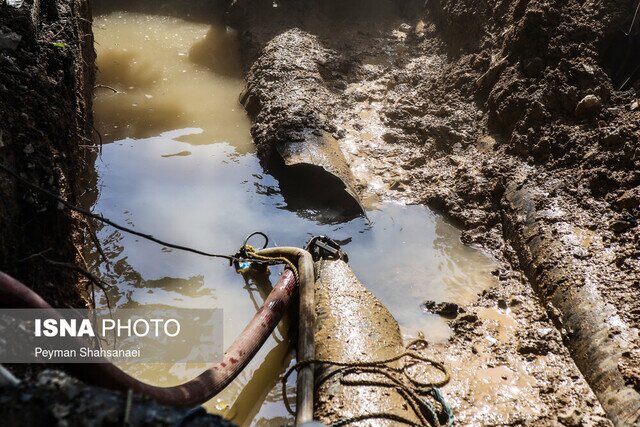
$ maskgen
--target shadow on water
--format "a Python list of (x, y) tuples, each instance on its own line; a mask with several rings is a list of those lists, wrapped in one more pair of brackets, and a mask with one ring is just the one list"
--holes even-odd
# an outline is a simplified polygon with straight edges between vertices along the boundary
[(216, 73), (227, 76), (237, 76), (238, 72), (241, 68), (240, 58), (238, 54), (240, 51), (240, 44), (237, 36), (235, 32), (222, 26), (212, 25), (204, 39), (193, 44), (189, 52), (189, 60), (196, 64), (204, 66)]
[[(294, 357), (294, 350), (291, 338), (296, 335), (295, 325), (297, 325), (296, 319), (291, 319), (288, 314), (279, 324), (276, 330), (272, 335), (274, 340), (277, 344), (270, 350), (258, 368), (254, 370), (250, 378), (244, 385), (240, 393), (231, 407), (228, 411), (228, 417), (241, 426), (247, 426), (251, 424), (271, 392), (277, 389), (283, 372)], [(251, 268), (242, 274), (247, 292), (257, 311), (272, 289), (272, 286), (267, 269)], [(258, 293), (258, 299), (254, 294)]]
[[(245, 385), (240, 394), (229, 411), (229, 417), (236, 423), (241, 426), (245, 426), (250, 425), (260, 410), (264, 402), (268, 400), (268, 396), (272, 390), (278, 387), (281, 377), (281, 373), (288, 364), (293, 358), (292, 346), (290, 341), (286, 340), (279, 343), (269, 352), (262, 363), (254, 372), (251, 378)], [(276, 365), (282, 368), (279, 370), (273, 369)]]
[(273, 155), (269, 162), (261, 161), (261, 165), (267, 173), (278, 181), (278, 192), (283, 198), (287, 209), (306, 219), (320, 224), (335, 225), (347, 222), (359, 217), (363, 217), (362, 208), (357, 199), (347, 191), (343, 182), (334, 175), (329, 174), (320, 167), (312, 165), (301, 165), (285, 167), (280, 157)]

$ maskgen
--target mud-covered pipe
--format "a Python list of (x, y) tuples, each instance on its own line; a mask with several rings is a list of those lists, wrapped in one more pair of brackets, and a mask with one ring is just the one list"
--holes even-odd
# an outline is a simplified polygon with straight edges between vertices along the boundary
[(612, 305), (607, 304), (597, 288), (597, 277), (574, 259), (571, 248), (564, 242), (577, 240), (572, 227), (562, 222), (562, 217), (538, 206), (551, 206), (545, 193), (533, 187), (514, 183), (507, 189), (504, 201), (505, 213), (505, 233), (518, 255), (520, 263), (539, 294), (552, 309), (560, 327), (566, 331), (565, 338), (572, 357), (600, 401), (607, 414), (616, 426), (638, 425), (640, 421), (640, 393), (627, 383), (620, 372), (619, 365), (622, 355), (638, 337), (637, 332), (623, 322)]
[[(315, 280), (314, 263), (310, 253), (299, 248), (291, 247), (262, 249), (259, 254), (270, 256), (286, 256), (293, 262), (297, 263), (300, 285), (298, 341), (298, 362), (315, 359), (315, 343), (314, 339), (315, 317), (315, 303), (314, 299), (315, 287)], [(310, 365), (301, 368), (298, 372), (297, 383), (296, 426), (313, 421), (314, 397), (314, 367)]]
[[(341, 260), (321, 260), (316, 263), (316, 299), (317, 321), (315, 327), (317, 359), (369, 364), (378, 361), (392, 358), (406, 351), (397, 321), (389, 311), (358, 279), (347, 263)], [(409, 402), (401, 389), (379, 384), (388, 384), (389, 378), (369, 369), (347, 372), (329, 364), (319, 364), (316, 368), (315, 413), (316, 419), (326, 425), (330, 425), (370, 414), (383, 414), (390, 417), (397, 417), (395, 421), (371, 418), (355, 425), (397, 426), (407, 423), (411, 425), (423, 425), (421, 416)], [(388, 366), (393, 369), (400, 369), (403, 362), (395, 361)]]
[[(240, 335), (225, 353), (222, 360), (190, 381), (174, 387), (160, 387), (149, 385), (134, 378), (107, 361), (89, 366), (69, 364), (64, 369), (77, 377), (90, 384), (121, 391), (131, 390), (152, 398), (163, 404), (175, 406), (194, 406), (209, 400), (227, 386), (243, 369), (261, 347), (281, 319), (293, 297), (296, 287), (296, 281), (292, 272), (286, 269), (261, 308)], [(0, 271), (0, 307), (9, 308), (28, 308), (51, 309), (54, 316), (55, 310), (46, 301), (28, 287)], [(289, 256), (297, 252), (288, 249), (281, 253), (275, 248), (268, 251), (270, 255)], [(301, 283), (309, 276), (299, 267)], [(305, 266), (305, 262), (298, 262), (299, 266)]]

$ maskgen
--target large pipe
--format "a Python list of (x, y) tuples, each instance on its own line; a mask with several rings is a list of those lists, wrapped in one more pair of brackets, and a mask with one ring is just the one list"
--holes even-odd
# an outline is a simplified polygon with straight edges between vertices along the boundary
[[(240, 335), (225, 353), (222, 360), (193, 379), (183, 384), (172, 387), (160, 387), (149, 385), (134, 378), (107, 361), (89, 366), (69, 364), (64, 368), (77, 377), (90, 384), (121, 391), (131, 390), (150, 397), (163, 404), (175, 406), (192, 406), (200, 404), (212, 398), (228, 385), (244, 368), (264, 343), (284, 314), (296, 289), (296, 280), (291, 270), (286, 269), (261, 308)], [(54, 310), (44, 299), (23, 284), (0, 271), (0, 306), (6, 308), (33, 308)], [(297, 260), (300, 283), (303, 289), (310, 288), (313, 292), (313, 263), (309, 254), (297, 248), (271, 248), (258, 252), (262, 255), (283, 256)], [(305, 409), (309, 403), (304, 402)], [(303, 355), (309, 355), (307, 350)], [(311, 411), (313, 403), (311, 397)]]
[(515, 181), (508, 187), (503, 201), (505, 233), (518, 255), (521, 265), (540, 296), (554, 307), (564, 330), (568, 331), (566, 339), (571, 355), (610, 418), (616, 426), (640, 425), (640, 392), (626, 381), (619, 367), (625, 351), (630, 351), (638, 338), (638, 332), (621, 320), (614, 306), (607, 303), (598, 288), (597, 283), (600, 279), (589, 262), (576, 259), (573, 244), (583, 241), (576, 233), (576, 228), (564, 218), (562, 212), (540, 209), (539, 206), (552, 206), (547, 194), (532, 186)]
[[(321, 260), (316, 263), (317, 279), (316, 283), (317, 321), (315, 332), (317, 339), (316, 359), (369, 363), (394, 357), (406, 351), (397, 321), (384, 305), (369, 291), (361, 283), (347, 264), (341, 260)], [(383, 414), (404, 419), (409, 425), (422, 425), (420, 416), (398, 388), (375, 385), (388, 382), (388, 378), (372, 372), (346, 374), (332, 365), (318, 364), (316, 372), (317, 382), (315, 414), (317, 420), (329, 425), (369, 414)], [(405, 424), (398, 421), (393, 422), (374, 417), (353, 425), (396, 425)], [(345, 380), (355, 380), (362, 383), (358, 386), (347, 386)], [(390, 365), (399, 370), (403, 362), (397, 361)]]

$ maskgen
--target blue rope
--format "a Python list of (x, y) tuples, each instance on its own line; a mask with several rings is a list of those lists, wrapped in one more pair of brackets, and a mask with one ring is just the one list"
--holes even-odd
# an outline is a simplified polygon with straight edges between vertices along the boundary
[(454, 424), (454, 417), (453, 412), (451, 407), (444, 397), (441, 393), (439, 388), (433, 387), (430, 392), (437, 402), (438, 402), (442, 405), (444, 413), (447, 417), (447, 423), (448, 427), (452, 427)]

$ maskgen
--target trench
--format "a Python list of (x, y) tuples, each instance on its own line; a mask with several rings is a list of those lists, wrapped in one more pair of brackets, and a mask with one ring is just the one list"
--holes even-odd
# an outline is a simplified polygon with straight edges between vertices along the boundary
[[(325, 234), (342, 243), (360, 280), (392, 311), (406, 340), (422, 334), (433, 342), (444, 342), (452, 333), (444, 320), (421, 309), (424, 300), (470, 304), (481, 291), (495, 285), (495, 262), (479, 250), (460, 243), (460, 231), (426, 207), (383, 200), (368, 208), (367, 217), (343, 218), (328, 206), (301, 205), (289, 198), (283, 189), (297, 186), (283, 175), (277, 179), (266, 171), (257, 156), (250, 132), (251, 123), (237, 99), (244, 86), (236, 33), (220, 24), (178, 17), (120, 11), (95, 16), (93, 26), (96, 43), (98, 72), (94, 106), (95, 123), (104, 144), (88, 179), (96, 185), (84, 196), (94, 211), (162, 239), (197, 248), (234, 254), (247, 234), (259, 230), (269, 235), (272, 245), (302, 246), (312, 235)], [(222, 308), (224, 312), (224, 346), (232, 342), (260, 306), (281, 271), (275, 267), (267, 275), (239, 275), (225, 263), (160, 247), (105, 226), (96, 233), (110, 262), (102, 262), (95, 246), (87, 250), (92, 267), (113, 287), (107, 294), (113, 308), (160, 307)], [(220, 414), (240, 425), (282, 425), (292, 420), (281, 401), (280, 377), (295, 356), (286, 319), (239, 377), (219, 395), (204, 405), (209, 412)], [(151, 384), (168, 386), (182, 382), (201, 372), (203, 365), (175, 364), (123, 364), (122, 369)], [(294, 377), (288, 385), (290, 396), (295, 392)], [(99, 305), (107, 305), (106, 296), (100, 297)]]

